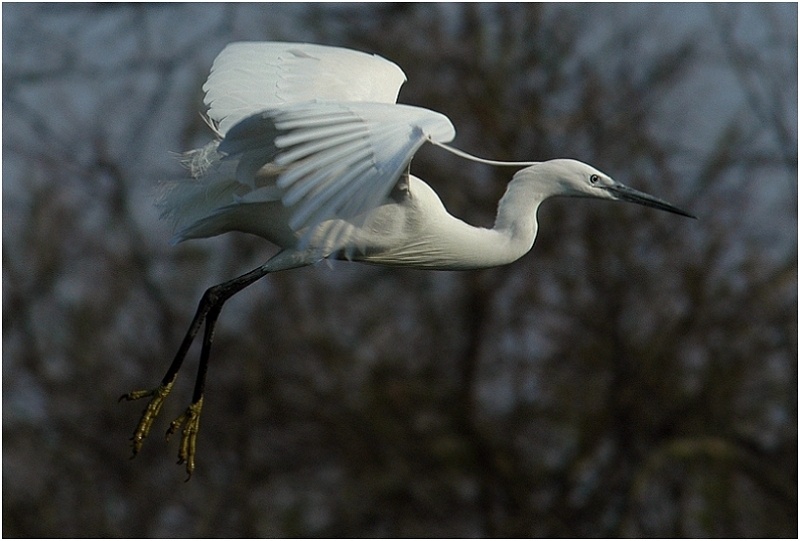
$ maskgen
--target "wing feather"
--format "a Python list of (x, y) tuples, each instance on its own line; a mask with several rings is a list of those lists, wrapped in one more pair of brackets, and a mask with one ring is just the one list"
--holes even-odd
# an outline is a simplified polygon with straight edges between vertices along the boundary
[[(421, 145), (429, 139), (444, 143), (453, 140), (455, 131), (449, 119), (439, 113), (411, 106), (380, 103), (338, 102), (307, 102), (266, 110), (245, 119), (229, 129), (218, 150), (227, 155), (225, 159), (238, 159), (237, 176), (254, 174), (263, 164), (272, 163), (282, 168), (276, 184), (283, 192), (282, 202), (291, 209), (290, 227), (302, 235), (301, 242), (321, 243), (327, 248), (337, 248), (342, 236), (348, 231), (348, 227), (330, 227), (321, 240), (317, 227), (327, 220), (338, 219), (358, 224), (361, 219), (383, 202), (406, 170), (411, 159)], [(253, 183), (252, 179), (239, 178), (241, 182)]]
[(215, 59), (209, 76), (203, 87), (209, 117), (215, 122), (220, 133), (224, 134), (235, 124), (259, 111), (314, 100), (395, 103), (400, 87), (407, 78), (397, 65), (379, 56), (342, 48), (300, 43), (266, 42), (238, 42), (229, 44)]

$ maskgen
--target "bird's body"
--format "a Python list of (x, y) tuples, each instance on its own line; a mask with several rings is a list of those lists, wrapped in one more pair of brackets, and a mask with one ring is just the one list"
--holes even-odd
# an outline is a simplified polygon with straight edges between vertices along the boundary
[[(303, 231), (295, 231), (288, 225), (292, 212), (278, 200), (271, 201), (245, 202), (246, 196), (217, 191), (214, 200), (222, 205), (184, 230), (178, 240), (209, 237), (232, 231), (254, 234), (311, 262), (330, 257), (345, 257), (354, 261), (386, 265), (445, 270), (460, 270), (492, 267), (512, 262), (529, 251), (536, 236), (536, 208), (543, 198), (534, 196), (523, 198), (508, 196), (498, 210), (497, 222), (492, 229), (471, 226), (449, 213), (436, 193), (427, 183), (411, 174), (404, 178), (403, 186), (390, 192), (380, 204), (349, 220), (333, 218), (318, 223), (316, 236), (310, 238), (307, 246), (302, 245)], [(346, 229), (346, 237), (336, 244), (319, 251), (317, 240), (325, 241), (328, 231)], [(511, 183), (508, 193), (516, 193), (514, 182), (523, 183), (518, 180)]]
[[(201, 325), (206, 325), (194, 398), (186, 413), (171, 423), (168, 435), (183, 427), (179, 457), (191, 475), (208, 358), (216, 320), (226, 299), (268, 273), (311, 264), (326, 258), (341, 258), (373, 264), (445, 270), (479, 269), (513, 262), (531, 250), (537, 233), (537, 209), (547, 198), (558, 195), (629, 201), (688, 216), (685, 212), (661, 200), (621, 185), (591, 166), (570, 159), (508, 163), (477, 159), (444, 145), (456, 135), (450, 120), (438, 112), (394, 103), (405, 76), (397, 65), (374, 55), (314, 44), (270, 43), (232, 43), (218, 55), (204, 88), (210, 121), (218, 138), (203, 148), (187, 153), (185, 160), (192, 178), (166, 183), (159, 203), (165, 216), (173, 219), (179, 228), (174, 241), (209, 237), (232, 231), (255, 234), (282, 248), (272, 259), (251, 272), (207, 290), (172, 365), (157, 389), (126, 394), (126, 399), (152, 397), (133, 436), (134, 455), (138, 451), (173, 384), (181, 364)], [(448, 213), (434, 189), (408, 171), (414, 153), (427, 141), (465, 157), (497, 165), (528, 166), (516, 172), (499, 204), (493, 228), (474, 227)]]

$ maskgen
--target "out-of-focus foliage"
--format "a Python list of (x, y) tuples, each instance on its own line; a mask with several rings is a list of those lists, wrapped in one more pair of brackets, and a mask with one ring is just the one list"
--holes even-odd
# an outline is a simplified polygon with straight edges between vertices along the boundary
[[(797, 536), (797, 8), (793, 5), (408, 5), (340, 6), (276, 5), (52, 6), (5, 4), (3, 10), (3, 532), (6, 537), (95, 536), (552, 536)], [(158, 436), (189, 401), (194, 365), (190, 361), (138, 459), (129, 462), (126, 444), (143, 404), (115, 403), (122, 392), (155, 385), (168, 365), (203, 289), (261, 264), (274, 250), (261, 240), (235, 235), (173, 247), (151, 203), (158, 179), (183, 174), (170, 153), (202, 145), (211, 135), (200, 118), (202, 84), (214, 55), (230, 40), (310, 40), (377, 52), (401, 65), (409, 77), (400, 100), (444, 112), (455, 122), (459, 147), (488, 158), (525, 160), (571, 156), (596, 165), (619, 180), (685, 206), (700, 216), (698, 222), (627, 205), (574, 200), (548, 202), (540, 213), (541, 233), (531, 254), (507, 268), (446, 274), (338, 263), (273, 275), (234, 298), (223, 311), (212, 359), (195, 477), (186, 485), (172, 461), (177, 450)], [(473, 164), (429, 148), (414, 161), (414, 172), (434, 185), (452, 212), (476, 224), (491, 225), (495, 205), (513, 171)]]

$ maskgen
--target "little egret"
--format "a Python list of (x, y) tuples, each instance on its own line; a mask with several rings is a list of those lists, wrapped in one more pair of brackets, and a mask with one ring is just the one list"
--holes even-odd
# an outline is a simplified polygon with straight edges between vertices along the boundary
[[(251, 233), (266, 239), (282, 249), (262, 266), (205, 291), (187, 333), (161, 383), (154, 389), (128, 393), (119, 400), (150, 398), (131, 439), (134, 457), (140, 450), (175, 381), (184, 358), (200, 328), (205, 323), (197, 377), (190, 406), (168, 427), (168, 437), (180, 429), (179, 463), (186, 463), (187, 481), (195, 467), (196, 445), (208, 363), (215, 325), (224, 301), (269, 273), (310, 265), (329, 257), (385, 265), (447, 270), (488, 268), (513, 262), (531, 250), (537, 233), (537, 208), (551, 196), (571, 196), (628, 201), (689, 217), (693, 216), (667, 202), (622, 185), (593, 167), (568, 158), (539, 162), (496, 162), (477, 158), (445, 145), (456, 135), (449, 118), (430, 110), (394, 103), (406, 76), (397, 65), (378, 56), (340, 48), (305, 43), (231, 43), (216, 58), (204, 87), (209, 124), (217, 136), (213, 142), (184, 156), (191, 178), (167, 183), (158, 203), (165, 217), (175, 220), (178, 231), (173, 241), (210, 237), (231, 231)], [(428, 141), (466, 158), (497, 165), (528, 166), (515, 173), (498, 205), (495, 225), (490, 229), (471, 226), (448, 213), (432, 187), (408, 172), (411, 159), (421, 145)]]

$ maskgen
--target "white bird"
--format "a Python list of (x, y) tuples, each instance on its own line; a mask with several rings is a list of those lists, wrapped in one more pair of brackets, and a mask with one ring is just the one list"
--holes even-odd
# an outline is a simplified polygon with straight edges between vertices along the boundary
[[(433, 269), (478, 269), (511, 263), (530, 251), (537, 233), (537, 209), (544, 200), (557, 195), (628, 201), (690, 217), (694, 217), (664, 201), (619, 184), (595, 168), (571, 159), (516, 163), (485, 161), (444, 145), (456, 136), (449, 118), (430, 110), (394, 103), (406, 76), (397, 65), (378, 56), (341, 48), (295, 43), (230, 43), (215, 60), (204, 88), (209, 120), (218, 138), (204, 147), (187, 153), (185, 160), (192, 178), (168, 183), (159, 202), (164, 216), (174, 219), (179, 229), (173, 241), (210, 237), (234, 230), (256, 234), (282, 249), (259, 268), (206, 290), (181, 346), (160, 385), (153, 390), (129, 392), (120, 399), (150, 398), (132, 438), (133, 455), (138, 453), (175, 380), (188, 349), (203, 323), (205, 328), (196, 383), (191, 404), (169, 427), (167, 437), (182, 428), (179, 458), (190, 477), (195, 467), (196, 444), (207, 367), (215, 324), (225, 300), (269, 273), (309, 265), (330, 257), (376, 264)], [(411, 159), (423, 142), (434, 143), (464, 157), (497, 165), (528, 165), (515, 174), (499, 204), (495, 223), (491, 229), (471, 226), (448, 213), (432, 187), (408, 172)]]

